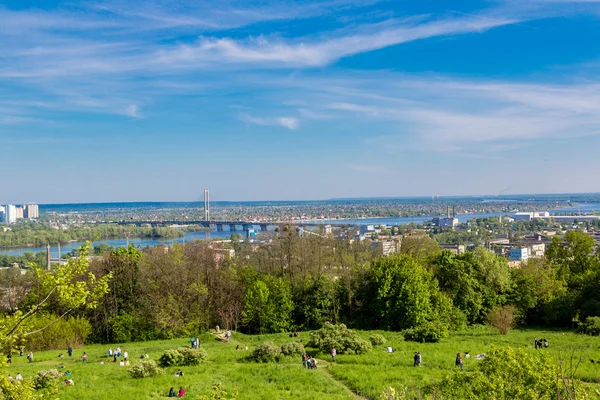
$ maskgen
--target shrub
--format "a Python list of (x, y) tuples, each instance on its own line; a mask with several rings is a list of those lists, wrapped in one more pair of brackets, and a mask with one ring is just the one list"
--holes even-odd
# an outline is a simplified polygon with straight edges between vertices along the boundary
[(34, 385), (36, 389), (44, 389), (49, 388), (56, 384), (60, 378), (60, 374), (58, 370), (54, 369), (46, 370), (39, 371), (34, 380)]
[(16, 380), (0, 379), (0, 398), (7, 400), (22, 400), (33, 399), (35, 390), (33, 382), (30, 380)]
[(178, 366), (183, 365), (184, 360), (184, 356), (178, 350), (170, 349), (162, 354), (159, 359), (159, 365), (162, 367)]
[(326, 323), (320, 330), (311, 333), (310, 346), (318, 348), (322, 351), (329, 352), (334, 346), (339, 354), (362, 354), (371, 350), (372, 346), (370, 342), (363, 339), (355, 332), (349, 329), (343, 324), (334, 325), (330, 323)]
[(281, 346), (281, 350), (282, 354), (286, 356), (301, 355), (304, 353), (304, 347), (301, 343), (295, 342), (286, 342)]
[(425, 343), (425, 342), (432, 343), (440, 341), (448, 336), (448, 329), (444, 324), (438, 323), (427, 322), (419, 326), (405, 331), (404, 332), (404, 340), (411, 341)]
[(593, 336), (600, 336), (600, 317), (587, 317), (585, 321), (580, 323), (578, 328), (578, 332)]
[(271, 342), (265, 342), (254, 349), (251, 355), (251, 358), (258, 362), (265, 362), (278, 361), (281, 356), (281, 348), (275, 345)]
[(198, 348), (199, 349), (185, 348), (180, 348), (177, 350), (183, 357), (183, 366), (195, 366), (199, 364), (207, 359), (207, 353), (204, 349)]
[(233, 400), (237, 399), (237, 391), (233, 391), (232, 393), (228, 393), (227, 390), (223, 389), (222, 384), (220, 383), (215, 383), (212, 388), (212, 390), (209, 396), (204, 395), (197, 397), (197, 400)]
[(489, 324), (496, 329), (503, 335), (505, 335), (512, 329), (515, 324), (515, 317), (517, 309), (514, 305), (506, 305), (505, 306), (497, 307), (490, 311), (487, 317)]
[(372, 334), (369, 338), (369, 340), (373, 346), (375, 346), (382, 345), (386, 343), (386, 340), (384, 336), (379, 334)]
[(165, 372), (162, 369), (158, 367), (157, 363), (153, 360), (144, 360), (140, 361), (133, 366), (128, 371), (132, 378), (143, 378), (156, 376), (161, 375)]
[(477, 365), (472, 373), (464, 373), (458, 369), (439, 383), (431, 386), (428, 391), (437, 393), (436, 398), (469, 399), (539, 399), (564, 398), (557, 392), (556, 371), (550, 358), (543, 355), (529, 353), (522, 349), (514, 350), (510, 347), (504, 348), (492, 348), (486, 357)]
[(159, 359), (159, 364), (161, 367), (178, 366), (194, 366), (198, 365), (207, 358), (207, 352), (203, 349), (180, 348), (178, 349), (171, 349), (164, 352)]

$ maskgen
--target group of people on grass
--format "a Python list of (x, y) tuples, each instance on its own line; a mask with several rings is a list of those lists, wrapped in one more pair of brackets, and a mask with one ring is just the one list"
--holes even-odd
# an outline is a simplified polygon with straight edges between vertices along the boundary
[[(121, 356), (123, 356), (122, 361), (120, 361), (120, 365), (129, 365), (129, 359), (128, 361), (129, 356), (127, 351), (126, 349), (122, 351), (119, 345), (117, 347), (114, 351), (111, 346), (110, 348), (109, 346), (108, 353), (108, 357), (111, 358), (114, 363), (116, 363)], [(141, 358), (144, 358), (143, 354)]]
[(198, 337), (191, 337), (190, 340), (190, 344), (192, 349), (196, 349), (200, 347), (200, 341)]
[(180, 387), (179, 391), (177, 393), (176, 390), (173, 388), (175, 387), (171, 387), (169, 391), (168, 397), (184, 397), (185, 395), (185, 391), (183, 387)]
[(317, 369), (317, 366), (318, 362), (316, 358), (312, 357), (305, 352), (302, 356), (302, 360), (303, 366), (304, 368), (313, 369)]
[(534, 346), (537, 351), (537, 349), (548, 348), (549, 346), (549, 345), (548, 341), (544, 338), (542, 339), (534, 339)]

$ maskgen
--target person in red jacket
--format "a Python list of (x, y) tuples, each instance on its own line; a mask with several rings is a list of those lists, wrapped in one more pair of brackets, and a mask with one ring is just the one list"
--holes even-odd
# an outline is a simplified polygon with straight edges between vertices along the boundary
[(185, 391), (183, 387), (180, 387), (179, 392), (179, 397), (184, 397), (185, 393)]

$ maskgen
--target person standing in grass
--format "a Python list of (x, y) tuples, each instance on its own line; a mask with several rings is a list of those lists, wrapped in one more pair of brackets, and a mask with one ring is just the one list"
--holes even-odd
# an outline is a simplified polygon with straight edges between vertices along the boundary
[(304, 352), (302, 356), (302, 360), (303, 368), (308, 368), (307, 365), (308, 357), (306, 352)]
[(462, 353), (457, 353), (456, 359), (454, 364), (462, 370), (464, 370), (463, 365), (463, 360), (461, 354)]
[(72, 345), (69, 345), (67, 350), (69, 358), (70, 356), (71, 358), (73, 350), (71, 346)]
[(85, 351), (82, 356), (82, 360), (85, 365), (87, 362), (87, 357), (88, 357)]
[(34, 352), (29, 352), (27, 358), (30, 364), (31, 363), (32, 363), (34, 358), (33, 353)]
[(190, 341), (191, 348), (194, 348), (194, 345), (195, 339), (196, 338), (192, 337), (191, 336)]
[(336, 349), (334, 346), (331, 351), (332, 362), (333, 362), (337, 361), (335, 360), (337, 353)]
[(128, 354), (127, 350), (124, 350), (123, 356), (124, 360), (124, 361), (128, 361)]

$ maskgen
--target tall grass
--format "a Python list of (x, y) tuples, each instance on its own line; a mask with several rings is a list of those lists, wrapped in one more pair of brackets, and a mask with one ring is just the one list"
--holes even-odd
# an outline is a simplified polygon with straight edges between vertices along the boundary
[[(234, 333), (231, 343), (223, 343), (207, 333), (201, 337), (202, 346), (208, 353), (208, 360), (196, 367), (184, 367), (184, 377), (173, 376), (179, 367), (166, 368), (166, 375), (151, 378), (131, 379), (125, 368), (111, 362), (107, 354), (108, 345), (92, 345), (75, 351), (72, 357), (68, 357), (66, 351), (52, 351), (35, 353), (35, 362), (29, 365), (25, 357), (13, 356), (13, 364), (7, 367), (13, 376), (19, 372), (26, 377), (33, 377), (37, 371), (62, 366), (71, 371), (75, 386), (63, 388), (60, 399), (96, 399), (100, 400), (165, 398), (170, 387), (184, 387), (190, 398), (210, 393), (213, 383), (220, 382), (227, 391), (238, 391), (238, 399), (293, 399), (304, 398), (349, 399), (348, 389), (370, 399), (376, 399), (385, 387), (402, 385), (419, 387), (442, 378), (454, 369), (454, 358), (457, 352), (469, 352), (472, 357), (464, 360), (466, 371), (473, 370), (478, 362), (473, 356), (489, 350), (491, 346), (510, 346), (534, 352), (533, 339), (546, 337), (551, 347), (541, 350), (555, 356), (571, 353), (584, 357), (575, 378), (594, 384), (600, 384), (600, 365), (589, 361), (600, 360), (600, 338), (553, 331), (527, 330), (516, 330), (503, 337), (485, 328), (475, 328), (457, 334), (440, 343), (428, 344), (405, 342), (400, 333), (377, 331), (359, 332), (366, 339), (373, 333), (382, 334), (388, 342), (363, 355), (338, 355), (335, 363), (331, 363), (329, 355), (307, 347), (307, 352), (321, 360), (317, 371), (303, 369), (300, 357), (287, 357), (278, 363), (260, 364), (249, 361), (247, 356), (258, 345), (269, 340), (279, 345), (288, 341), (300, 341), (285, 334), (251, 336)], [(165, 350), (189, 345), (189, 340), (184, 338), (172, 340), (114, 344), (128, 350), (131, 362), (135, 363), (143, 353), (156, 361)], [(421, 351), (423, 359), (422, 367), (413, 367), (414, 351)], [(84, 365), (80, 358), (85, 350), (89, 361)], [(308, 340), (308, 333), (300, 333), (305, 345)], [(385, 352), (388, 345), (394, 349), (393, 353)], [(60, 352), (64, 358), (57, 358)]]

